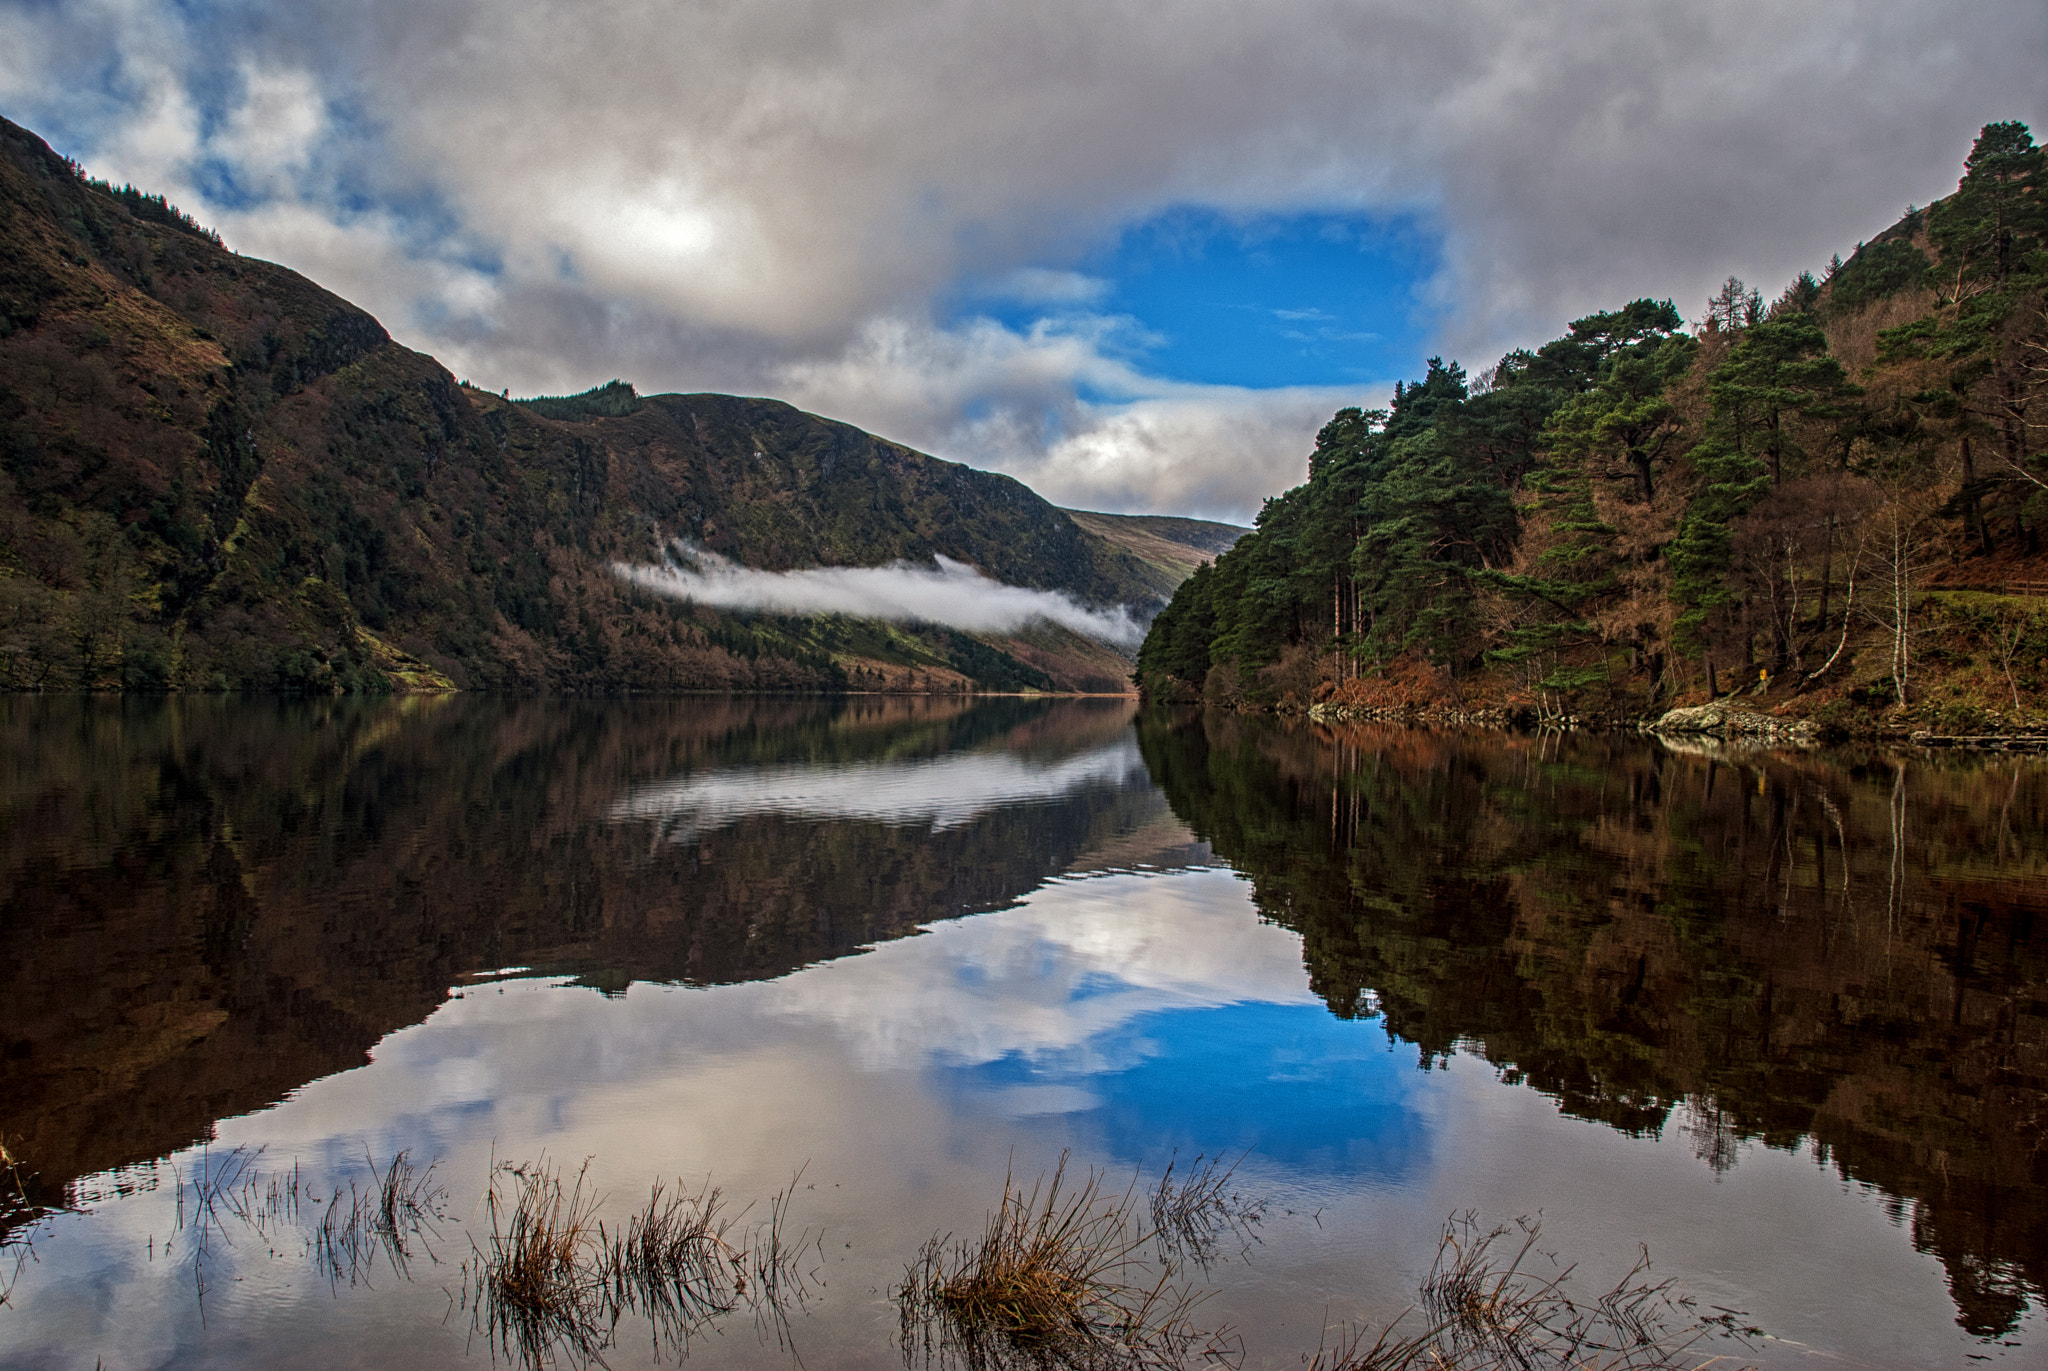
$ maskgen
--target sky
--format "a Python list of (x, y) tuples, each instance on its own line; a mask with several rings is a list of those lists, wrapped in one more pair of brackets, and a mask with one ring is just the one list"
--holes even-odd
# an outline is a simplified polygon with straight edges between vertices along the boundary
[(1436, 353), (1482, 370), (1508, 349), (1556, 337), (1571, 318), (1642, 296), (1673, 299), (1689, 319), (1729, 273), (1771, 293), (1953, 187), (1977, 128), (2013, 117), (2042, 128), (2048, 11), (2038, 0), (1653, 3), (1648, 0), (1041, 0), (1032, 6), (961, 0), (367, 0), (318, 7), (242, 0), (0, 0), (0, 110), (100, 176), (166, 194), (241, 251), (287, 264), (373, 312), (397, 338), (486, 389), (565, 394), (621, 376), (647, 393), (708, 390), (775, 396), (943, 457), (1013, 474), (1066, 506), (1248, 520), (1263, 499), (1302, 480), (1316, 429), (1341, 405), (1376, 405)]

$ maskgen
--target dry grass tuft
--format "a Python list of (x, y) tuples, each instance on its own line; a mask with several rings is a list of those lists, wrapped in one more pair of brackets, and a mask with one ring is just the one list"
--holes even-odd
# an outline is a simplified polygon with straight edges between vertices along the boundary
[(793, 1241), (785, 1231), (795, 1181), (771, 1203), (770, 1219), (741, 1232), (745, 1212), (727, 1214), (721, 1190), (706, 1185), (693, 1193), (653, 1184), (647, 1203), (614, 1232), (596, 1218), (604, 1198), (587, 1187), (588, 1160), (569, 1181), (544, 1157), (537, 1162), (497, 1167), (485, 1202), (492, 1222), (489, 1244), (474, 1251), (465, 1301), (495, 1354), (534, 1369), (561, 1361), (602, 1364), (626, 1313), (647, 1318), (657, 1362), (667, 1350), (684, 1357), (689, 1341), (719, 1317), (744, 1307), (752, 1310), (758, 1325), (787, 1341), (787, 1309), (808, 1299), (816, 1273), (803, 1265), (819, 1241), (807, 1232)]
[(923, 1246), (897, 1291), (906, 1360), (969, 1367), (1174, 1368), (1196, 1359), (1235, 1360), (1235, 1352), (1224, 1333), (1198, 1330), (1189, 1317), (1201, 1296), (1170, 1284), (1170, 1266), (1153, 1278), (1142, 1254), (1157, 1234), (1133, 1221), (1134, 1193), (1105, 1193), (1101, 1177), (1093, 1172), (1075, 1189), (1066, 1186), (1064, 1152), (1052, 1174), (1027, 1191), (1007, 1176), (1002, 1200), (978, 1241), (956, 1242), (936, 1236)]
[[(372, 1157), (365, 1157), (372, 1177), (366, 1188), (350, 1179), (346, 1199), (337, 1185), (310, 1242), (316, 1265), (334, 1285), (345, 1279), (352, 1285), (370, 1278), (380, 1254), (400, 1279), (410, 1279), (411, 1260), (422, 1251), (433, 1261), (429, 1239), (436, 1236), (446, 1192), (435, 1180), (436, 1161), (421, 1169), (411, 1162), (408, 1151), (400, 1151), (381, 1172)], [(302, 1188), (297, 1163), (287, 1178), (272, 1181), (259, 1206), (252, 1206), (249, 1214), (272, 1214), (295, 1222)], [(261, 1232), (263, 1225), (253, 1217), (248, 1220)]]
[(1485, 1230), (1470, 1211), (1446, 1223), (1434, 1265), (1421, 1289), (1422, 1328), (1402, 1334), (1408, 1314), (1377, 1330), (1368, 1345), (1366, 1329), (1340, 1331), (1336, 1345), (1322, 1347), (1307, 1363), (1308, 1371), (1645, 1371), (1693, 1371), (1727, 1362), (1727, 1357), (1702, 1355), (1701, 1344), (1711, 1337), (1729, 1337), (1744, 1346), (1760, 1331), (1742, 1323), (1739, 1312), (1722, 1310), (1706, 1315), (1668, 1281), (1652, 1281), (1646, 1253), (1614, 1286), (1589, 1302), (1575, 1301), (1564, 1288), (1574, 1270), (1538, 1248), (1540, 1221), (1525, 1219)]
[(623, 1229), (609, 1240), (605, 1256), (609, 1295), (616, 1309), (637, 1311), (650, 1320), (656, 1357), (665, 1343), (681, 1352), (694, 1334), (714, 1318), (738, 1308), (747, 1293), (747, 1250), (743, 1239), (736, 1243), (731, 1236), (737, 1217), (722, 1214), (722, 1192), (707, 1185), (693, 1194), (670, 1192), (659, 1181), (652, 1186), (647, 1205), (630, 1217)]
[[(551, 1364), (561, 1348), (582, 1362), (602, 1361), (601, 1352), (610, 1342), (618, 1310), (610, 1296), (605, 1243), (594, 1213), (603, 1198), (586, 1188), (588, 1159), (565, 1187), (560, 1170), (543, 1158), (534, 1163), (498, 1166), (485, 1199), (492, 1229), (488, 1251), (477, 1251), (473, 1272), (476, 1317), (495, 1350), (530, 1367)], [(511, 1181), (509, 1200), (500, 1190), (503, 1181)]]

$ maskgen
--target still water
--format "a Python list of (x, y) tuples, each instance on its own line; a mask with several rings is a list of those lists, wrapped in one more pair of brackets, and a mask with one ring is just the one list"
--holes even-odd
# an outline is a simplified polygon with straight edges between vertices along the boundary
[[(687, 1361), (724, 1367), (901, 1367), (895, 1287), (925, 1240), (978, 1231), (1005, 1184), (1069, 1163), (1143, 1195), (1169, 1161), (1226, 1155), (1263, 1214), (1181, 1278), (1208, 1291), (1199, 1320), (1233, 1329), (1245, 1366), (1298, 1366), (1343, 1323), (1382, 1324), (1413, 1303), (1447, 1217), (1529, 1218), (1590, 1294), (1649, 1251), (1655, 1275), (1765, 1331), (1728, 1364), (1829, 1367), (2048, 1365), (2048, 762), (2015, 757), (1690, 751), (1639, 738), (1473, 735), (1135, 713), (1117, 701), (132, 701), (0, 699), (0, 1139), (13, 1163), (0, 1216), (0, 1365), (32, 1367), (492, 1365), (466, 1284), (492, 1225), (483, 1197), (503, 1165), (578, 1167), (614, 1226), (661, 1180), (717, 1187), (757, 1225), (780, 1193), (806, 1256), (786, 1323), (737, 1313), (697, 1330)], [(405, 1259), (338, 1260), (321, 1218), (404, 1151), (442, 1193)], [(678, 1359), (628, 1314), (602, 1352), (612, 1367)]]

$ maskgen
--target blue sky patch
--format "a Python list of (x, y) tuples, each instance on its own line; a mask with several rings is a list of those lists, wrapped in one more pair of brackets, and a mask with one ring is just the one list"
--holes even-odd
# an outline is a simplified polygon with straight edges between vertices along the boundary
[(1043, 319), (1118, 316), (1130, 322), (1104, 343), (1106, 352), (1123, 357), (1148, 374), (1176, 381), (1264, 388), (1300, 385), (1347, 385), (1405, 373), (1426, 344), (1428, 320), (1417, 289), (1438, 271), (1441, 247), (1436, 236), (1412, 219), (1312, 213), (1239, 221), (1210, 210), (1183, 207), (1125, 230), (1114, 245), (1064, 271), (1024, 270), (968, 293), (962, 313), (985, 313), (1020, 331)]

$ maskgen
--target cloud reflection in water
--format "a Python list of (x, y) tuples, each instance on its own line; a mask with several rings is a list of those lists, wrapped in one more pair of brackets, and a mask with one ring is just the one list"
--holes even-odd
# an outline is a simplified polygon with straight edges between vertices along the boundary
[(611, 822), (653, 822), (666, 840), (687, 843), (700, 834), (756, 817), (773, 816), (818, 821), (865, 820), (900, 826), (928, 825), (937, 831), (958, 826), (1000, 807), (1052, 801), (1089, 785), (1118, 787), (1143, 780), (1146, 772), (1134, 739), (1125, 734), (1119, 741), (1051, 762), (1013, 753), (958, 753), (931, 759), (830, 764), (796, 763), (711, 770), (633, 789), (610, 809)]

